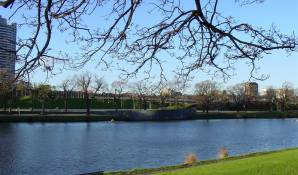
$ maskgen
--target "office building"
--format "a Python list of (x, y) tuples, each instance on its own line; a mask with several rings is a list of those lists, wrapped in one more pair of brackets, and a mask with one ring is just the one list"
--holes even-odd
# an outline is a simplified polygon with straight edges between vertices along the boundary
[(251, 97), (256, 98), (258, 95), (258, 84), (255, 82), (248, 82), (246, 83), (245, 84), (245, 94), (247, 97)]
[(0, 16), (0, 70), (5, 71), (6, 71), (11, 74), (14, 74), (15, 72), (16, 52), (16, 24), (8, 24), (6, 19), (5, 19)]

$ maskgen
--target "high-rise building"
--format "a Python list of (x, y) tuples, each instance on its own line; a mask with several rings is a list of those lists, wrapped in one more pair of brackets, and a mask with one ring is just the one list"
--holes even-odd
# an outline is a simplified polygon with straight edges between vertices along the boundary
[(3, 70), (8, 72), (9, 73), (14, 74), (15, 72), (16, 52), (16, 25), (15, 23), (11, 24), (8, 24), (6, 19), (5, 19), (0, 16), (0, 70)]
[(246, 96), (256, 98), (258, 95), (258, 84), (255, 82), (249, 82), (245, 83), (245, 94)]

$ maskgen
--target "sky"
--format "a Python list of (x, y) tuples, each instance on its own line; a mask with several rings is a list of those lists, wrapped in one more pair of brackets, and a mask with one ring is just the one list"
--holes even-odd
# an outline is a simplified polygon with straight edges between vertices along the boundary
[[(269, 28), (273, 24), (277, 25), (282, 33), (291, 34), (294, 32), (298, 34), (298, 0), (285, 0), (281, 1), (275, 0), (266, 0), (264, 3), (247, 6), (240, 6), (234, 3), (234, 0), (219, 0), (219, 11), (228, 16), (230, 15), (239, 21), (249, 23), (255, 26), (261, 26), (265, 28)], [(259, 85), (259, 89), (265, 88), (269, 86), (280, 87), (284, 81), (291, 81), (298, 89), (298, 80), (297, 76), (298, 72), (298, 53), (293, 53), (290, 55), (283, 51), (274, 51), (273, 53), (266, 55), (261, 60), (257, 62), (257, 66), (260, 67), (259, 74), (265, 74), (270, 76), (266, 81), (256, 81)], [(109, 84), (115, 80), (119, 79), (118, 76), (120, 72), (113, 68), (107, 71), (104, 71), (96, 66), (96, 61), (90, 61), (81, 70), (65, 70), (56, 75), (50, 77), (46, 80), (46, 73), (40, 70), (36, 71), (32, 76), (32, 82), (46, 82), (54, 85), (59, 86), (64, 79), (72, 76), (81, 72), (90, 71), (104, 77)], [(250, 80), (249, 79), (249, 74), (250, 70), (245, 62), (240, 62), (236, 64), (235, 76), (225, 82), (220, 78), (211, 76), (203, 72), (196, 72), (193, 75), (194, 78), (190, 85), (191, 88), (197, 82), (209, 79), (212, 79), (221, 83), (225, 87)], [(57, 51), (62, 48), (66, 50), (70, 53), (74, 53), (78, 52), (77, 48), (66, 43), (65, 40), (68, 40), (68, 36), (64, 34), (58, 33), (52, 38), (51, 46)], [(175, 65), (175, 62), (171, 60), (170, 55), (161, 55), (167, 58), (166, 67), (165, 67), (167, 76), (170, 81), (173, 76), (172, 69)], [(134, 19), (138, 21), (150, 22), (154, 17), (148, 19), (148, 15), (141, 14)], [(23, 37), (30, 33), (30, 29), (23, 28), (18, 30), (18, 37)], [(0, 13), (2, 17), (6, 18), (12, 13), (8, 10), (1, 8)], [(87, 17), (85, 23), (94, 26), (98, 25), (98, 21)], [(189, 1), (185, 4), (186, 8), (194, 6), (193, 1)], [(10, 22), (15, 22), (19, 23), (20, 19), (16, 17)], [(133, 78), (129, 81), (135, 81)], [(142, 79), (141, 74), (139, 79)]]

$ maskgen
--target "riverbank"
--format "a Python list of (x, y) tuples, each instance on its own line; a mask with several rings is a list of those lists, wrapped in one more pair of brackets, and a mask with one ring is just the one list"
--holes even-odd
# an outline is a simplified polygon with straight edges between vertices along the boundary
[(103, 174), (108, 175), (143, 175), (147, 174), (162, 175), (296, 175), (298, 171), (298, 165), (297, 167), (298, 157), (298, 148), (290, 148), (288, 149), (275, 151), (255, 153), (244, 155), (218, 160), (201, 161), (192, 166), (188, 165), (180, 165), (164, 167), (149, 169), (137, 169), (129, 171), (115, 172), (108, 172)]
[(91, 112), (91, 114), (87, 115), (81, 112), (71, 112), (67, 113), (59, 112), (51, 112), (46, 115), (41, 115), (37, 112), (31, 113), (28, 111), (20, 113), (6, 114), (0, 114), (0, 122), (86, 122), (109, 121), (164, 121), (187, 120), (201, 120), (224, 119), (277, 119), (294, 118), (298, 118), (298, 111), (284, 112), (279, 112), (257, 111), (238, 112), (234, 111), (214, 111), (207, 113), (190, 111), (188, 110), (116, 110), (100, 110), (102, 111)]
[(1, 123), (25, 122), (91, 122), (106, 121), (110, 121), (114, 118), (110, 115), (91, 115), (87, 116), (83, 114), (55, 114), (41, 115), (28, 114), (20, 116), (16, 115), (0, 115), (0, 123), (3, 122)]
[(250, 119), (248, 118), (255, 119), (277, 119), (294, 118), (298, 118), (298, 111), (289, 111), (285, 112), (277, 111), (238, 111), (240, 112), (234, 111), (215, 111), (207, 113), (200, 112), (194, 113), (196, 114), (192, 116), (191, 119)]

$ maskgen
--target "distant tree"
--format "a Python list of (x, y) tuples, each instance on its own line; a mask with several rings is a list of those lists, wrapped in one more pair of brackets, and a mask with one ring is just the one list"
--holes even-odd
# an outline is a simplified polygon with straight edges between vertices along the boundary
[(215, 103), (218, 99), (219, 91), (219, 86), (217, 82), (209, 80), (206, 80), (195, 84), (195, 98), (198, 104), (200, 104), (202, 107), (204, 112), (208, 113), (212, 105), (215, 105)]
[(270, 104), (270, 111), (273, 111), (274, 107), (274, 106), (276, 103), (276, 90), (271, 87), (270, 87), (268, 88), (267, 88), (265, 96), (267, 102), (268, 101)]
[(176, 107), (178, 104), (178, 98), (181, 97), (183, 98), (183, 93), (184, 95), (185, 91), (188, 87), (188, 82), (191, 80), (186, 77), (182, 76), (174, 76), (174, 79), (167, 84), (169, 84), (169, 88), (170, 88), (172, 92), (171, 91), (171, 95), (175, 100)]
[(285, 81), (282, 85), (281, 89), (278, 90), (277, 95), (277, 100), (280, 105), (280, 109), (283, 111), (289, 110), (288, 109), (289, 105), (292, 101), (294, 97), (294, 91), (293, 84), (287, 81)]
[(5, 70), (0, 70), (0, 101), (5, 112), (7, 109), (7, 107), (10, 102), (11, 104), (13, 93), (12, 95), (13, 91), (14, 79), (13, 75)]
[(37, 97), (40, 102), (42, 106), (42, 113), (40, 114), (45, 114), (45, 104), (50, 98), (51, 100), (52, 90), (52, 89), (50, 85), (46, 84), (39, 84), (35, 90), (37, 91)]
[(159, 93), (161, 103), (161, 107), (165, 107), (166, 106), (166, 102), (167, 100), (171, 95), (171, 89), (170, 89), (167, 87), (162, 87), (158, 88), (160, 89), (160, 95)]
[(29, 88), (31, 100), (31, 110), (33, 111), (35, 107), (35, 102), (38, 98), (38, 85), (35, 83), (33, 83)]
[(86, 72), (76, 77), (76, 84), (79, 89), (83, 92), (86, 105), (86, 114), (89, 115), (90, 115), (90, 113), (91, 99), (95, 97), (95, 96), (104, 86), (104, 81), (103, 77), (99, 77), (95, 75), (90, 74), (89, 72)]
[(72, 79), (65, 79), (62, 83), (63, 95), (64, 107), (64, 111), (67, 112), (68, 110), (68, 99), (69, 99), (71, 94), (75, 87), (75, 85), (76, 85), (74, 80)]
[(151, 96), (153, 93), (153, 88), (154, 88), (152, 84), (151, 83), (144, 80), (143, 80), (136, 82), (131, 85), (133, 92), (136, 93), (139, 100), (139, 104), (145, 111), (147, 108), (147, 104), (149, 96)]
[(16, 96), (21, 97), (27, 95), (26, 90), (27, 92), (27, 87), (24, 82), (20, 81), (19, 80), (16, 84)]
[(78, 76), (76, 80), (77, 87), (83, 92), (86, 106), (86, 114), (89, 115), (90, 113), (90, 97), (89, 99), (90, 88), (89, 90), (91, 83), (92, 75), (89, 73), (85, 73), (83, 74)]
[(220, 91), (218, 95), (218, 108), (219, 110), (223, 110), (225, 106), (229, 104), (229, 95), (227, 91), (228, 90), (222, 90), (224, 91)]
[(241, 84), (237, 84), (231, 87), (229, 87), (228, 91), (230, 95), (232, 98), (232, 99), (237, 111), (242, 110), (240, 109), (245, 109), (246, 99), (245, 92), (245, 88), (243, 83), (239, 83)]
[(294, 89), (294, 101), (297, 109), (298, 99), (298, 89), (296, 89), (298, 88)]
[(117, 109), (120, 102), (120, 106), (121, 108), (125, 107), (123, 105), (123, 95), (124, 91), (128, 88), (128, 83), (129, 82), (120, 80), (116, 80), (112, 82), (112, 88), (114, 92), (114, 102), (116, 106), (115, 106)]

